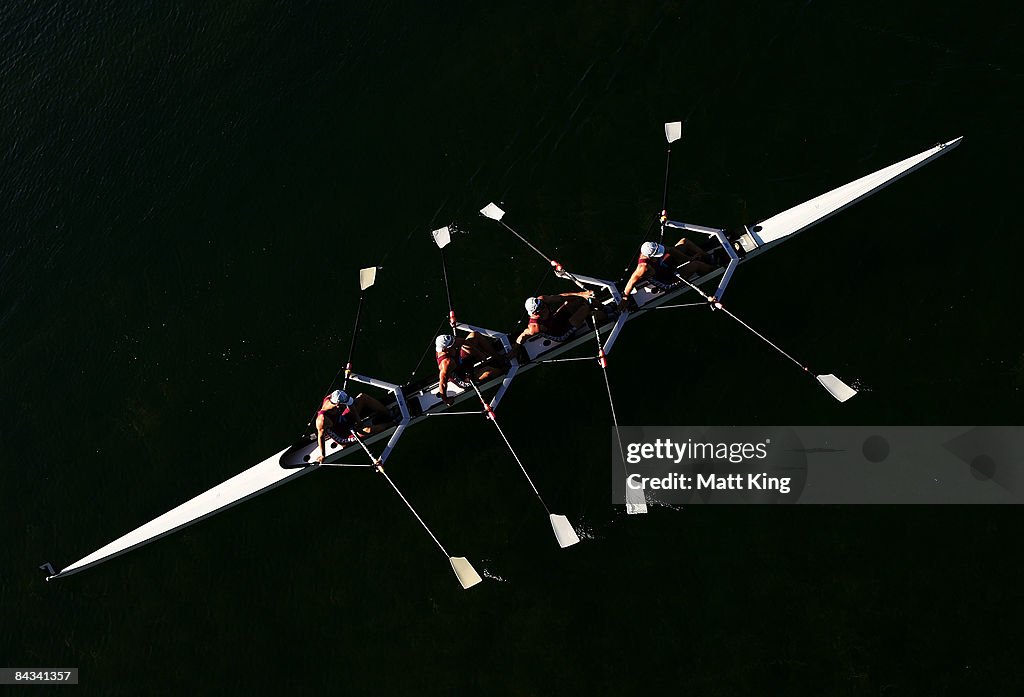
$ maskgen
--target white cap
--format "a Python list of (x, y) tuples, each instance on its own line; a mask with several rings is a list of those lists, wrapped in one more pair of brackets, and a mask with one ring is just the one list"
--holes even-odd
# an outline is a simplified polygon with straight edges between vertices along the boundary
[(531, 315), (539, 313), (542, 303), (540, 299), (536, 297), (529, 297), (525, 302), (525, 308), (527, 313)]
[(334, 390), (329, 397), (329, 398), (332, 403), (336, 405), (341, 405), (350, 406), (354, 403), (354, 399), (350, 397), (347, 393), (341, 390)]
[(659, 257), (665, 254), (665, 250), (664, 246), (652, 241), (644, 243), (641, 247), (640, 254), (646, 257)]
[(453, 335), (438, 335), (435, 340), (435, 348), (436, 352), (442, 352), (450, 348), (454, 345), (455, 339)]

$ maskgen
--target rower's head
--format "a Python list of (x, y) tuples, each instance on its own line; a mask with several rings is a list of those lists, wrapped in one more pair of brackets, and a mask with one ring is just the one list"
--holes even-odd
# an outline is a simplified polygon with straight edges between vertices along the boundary
[(435, 340), (435, 349), (437, 353), (440, 353), (448, 350), (454, 346), (455, 340), (455, 336), (446, 334), (437, 336)]
[(652, 241), (648, 241), (641, 246), (640, 251), (641, 256), (647, 258), (654, 258), (663, 256), (665, 253), (665, 247), (658, 243)]
[(332, 404), (337, 405), (351, 406), (355, 400), (342, 390), (335, 390), (329, 395), (329, 399)]
[(530, 297), (525, 302), (525, 309), (529, 315), (533, 315), (540, 314), (543, 304), (538, 297)]

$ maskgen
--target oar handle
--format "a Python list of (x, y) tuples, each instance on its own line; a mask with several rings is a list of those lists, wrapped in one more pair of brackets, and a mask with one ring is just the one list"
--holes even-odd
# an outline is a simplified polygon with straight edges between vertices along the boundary
[(549, 260), (551, 265), (555, 272), (555, 275), (563, 278), (567, 278), (575, 283), (581, 290), (587, 291), (591, 291), (593, 290), (587, 287), (569, 271), (563, 267), (560, 263), (554, 260)]

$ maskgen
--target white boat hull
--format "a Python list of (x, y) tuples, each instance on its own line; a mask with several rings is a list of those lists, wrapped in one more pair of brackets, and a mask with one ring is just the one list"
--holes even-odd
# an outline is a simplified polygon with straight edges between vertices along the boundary
[(160, 538), (309, 472), (311, 468), (293, 470), (283, 469), (279, 463), (280, 456), (286, 451), (281, 451), (213, 488), (206, 491), (108, 544), (65, 568), (51, 578), (63, 577), (78, 572)]

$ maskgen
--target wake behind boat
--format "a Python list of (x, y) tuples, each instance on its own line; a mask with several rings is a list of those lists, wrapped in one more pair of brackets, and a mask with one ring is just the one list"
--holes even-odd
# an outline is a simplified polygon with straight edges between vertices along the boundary
[[(477, 383), (472, 378), (447, 385), (447, 402), (438, 395), (438, 381), (429, 379), (400, 384), (352, 372), (351, 356), (355, 345), (355, 331), (344, 379), (383, 392), (386, 416), (376, 416), (378, 427), (382, 418), (389, 421), (387, 427), (365, 436), (353, 428), (347, 433), (336, 429), (325, 437), (322, 451), (315, 432), (305, 435), (289, 447), (48, 576), (47, 580), (71, 575), (164, 536), (303, 475), (325, 467), (369, 468), (382, 475), (447, 557), (463, 589), (480, 583), (480, 576), (465, 558), (450, 555), (383, 468), (406, 428), (435, 416), (482, 414), (492, 421), (547, 513), (558, 545), (567, 548), (580, 540), (566, 517), (551, 513), (498, 422), (495, 412), (514, 378), (542, 364), (564, 360), (591, 360), (602, 368), (616, 430), (618, 425), (607, 375), (607, 358), (627, 322), (655, 310), (684, 306), (671, 303), (692, 290), (702, 303), (738, 322), (813, 377), (839, 402), (848, 400), (857, 393), (833, 374), (816, 374), (723, 306), (722, 299), (737, 267), (872, 194), (959, 145), (959, 137), (860, 178), (760, 222), (732, 231), (670, 220), (662, 210), (661, 231), (680, 230), (703, 235), (702, 250), (722, 264), (695, 279), (675, 272), (669, 283), (651, 279), (640, 282), (623, 298), (623, 284), (605, 279), (571, 273), (542, 252), (504, 222), (505, 212), (493, 203), (481, 209), (481, 214), (508, 229), (547, 261), (559, 276), (594, 294), (590, 302), (597, 318), (591, 328), (557, 337), (541, 333), (528, 337), (519, 349), (508, 333), (456, 321), (454, 308), (449, 313), (452, 334), (475, 332), (502, 348), (502, 356), (495, 360), (492, 376)], [(377, 281), (375, 268), (360, 271), (360, 310), (364, 293)], [(646, 513), (646, 502), (641, 491), (626, 503), (629, 513)], [(596, 340), (597, 354), (574, 359), (563, 356)], [(442, 255), (451, 238), (449, 227), (433, 232), (433, 238)], [(680, 137), (681, 124), (665, 124), (669, 146)], [(468, 412), (454, 408), (467, 402), (479, 407)]]

